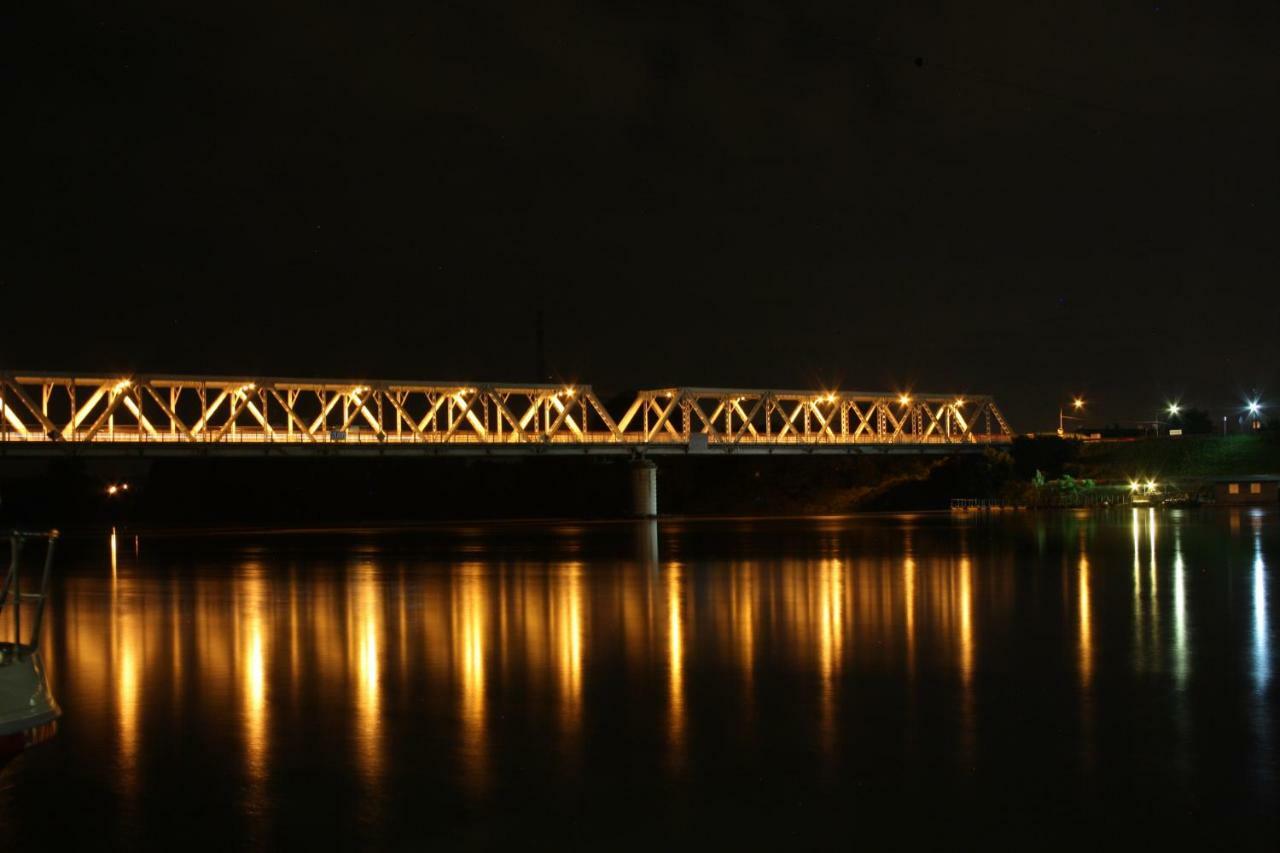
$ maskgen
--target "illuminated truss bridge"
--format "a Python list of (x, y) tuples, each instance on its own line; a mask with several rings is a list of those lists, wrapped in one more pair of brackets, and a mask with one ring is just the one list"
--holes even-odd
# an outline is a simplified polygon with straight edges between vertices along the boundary
[(982, 396), (678, 388), (641, 391), (618, 418), (609, 412), (589, 386), (330, 380), (210, 376), (84, 376), (65, 374), (0, 372), (0, 454), (50, 453), (159, 455), (297, 453), (511, 454), (590, 453), (641, 455), (671, 453), (953, 453), (1011, 441), (1013, 433), (991, 397)]

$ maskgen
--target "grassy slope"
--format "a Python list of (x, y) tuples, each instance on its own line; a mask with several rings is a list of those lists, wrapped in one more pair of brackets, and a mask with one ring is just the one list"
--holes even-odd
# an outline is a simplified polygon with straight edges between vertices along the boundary
[(1100, 481), (1126, 480), (1132, 476), (1199, 479), (1226, 476), (1280, 474), (1280, 435), (1273, 433), (1268, 435), (1214, 436), (1191, 436), (1182, 438), (1087, 444), (1083, 446), (1077, 464), (1081, 475)]

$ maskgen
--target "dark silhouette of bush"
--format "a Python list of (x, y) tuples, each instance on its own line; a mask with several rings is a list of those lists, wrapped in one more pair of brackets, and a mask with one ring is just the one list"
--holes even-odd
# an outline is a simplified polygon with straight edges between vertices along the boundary
[(1018, 478), (1030, 481), (1039, 470), (1047, 480), (1060, 479), (1066, 467), (1076, 461), (1080, 454), (1080, 441), (1072, 439), (1065, 439), (1054, 436), (1040, 437), (1019, 436), (1014, 439), (1011, 450), (1014, 469)]
[(1170, 429), (1180, 428), (1187, 434), (1210, 434), (1213, 430), (1213, 423), (1207, 410), (1191, 408), (1170, 419)]

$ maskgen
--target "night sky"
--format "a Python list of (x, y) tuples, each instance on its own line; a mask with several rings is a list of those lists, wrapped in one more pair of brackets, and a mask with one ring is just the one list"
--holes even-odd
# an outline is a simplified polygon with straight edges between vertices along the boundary
[(325, 5), (263, 0), (249, 4), (145, 3), (53, 10), (9, 30), (6, 207), (0, 367), (493, 380), (534, 379), (536, 306), (545, 308), (548, 365), (557, 375), (608, 391), (671, 384), (991, 392), (1019, 430), (1054, 428), (1060, 400), (1084, 392), (1096, 422), (1150, 418), (1167, 398), (1221, 411), (1255, 388), (1280, 409), (1280, 5), (1273, 2), (679, 2), (474, 2)]

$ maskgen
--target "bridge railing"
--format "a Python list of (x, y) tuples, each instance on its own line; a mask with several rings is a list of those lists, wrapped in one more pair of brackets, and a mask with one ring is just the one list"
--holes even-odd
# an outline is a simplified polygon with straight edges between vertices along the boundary
[(639, 392), (622, 416), (615, 419), (589, 386), (534, 384), (423, 383), (236, 377), (153, 376), (112, 377), (0, 372), (0, 442), (152, 444), (324, 444), (587, 445), (744, 447), (850, 445), (958, 445), (1008, 442), (1013, 434), (992, 398), (983, 396), (753, 390), (676, 387)]

